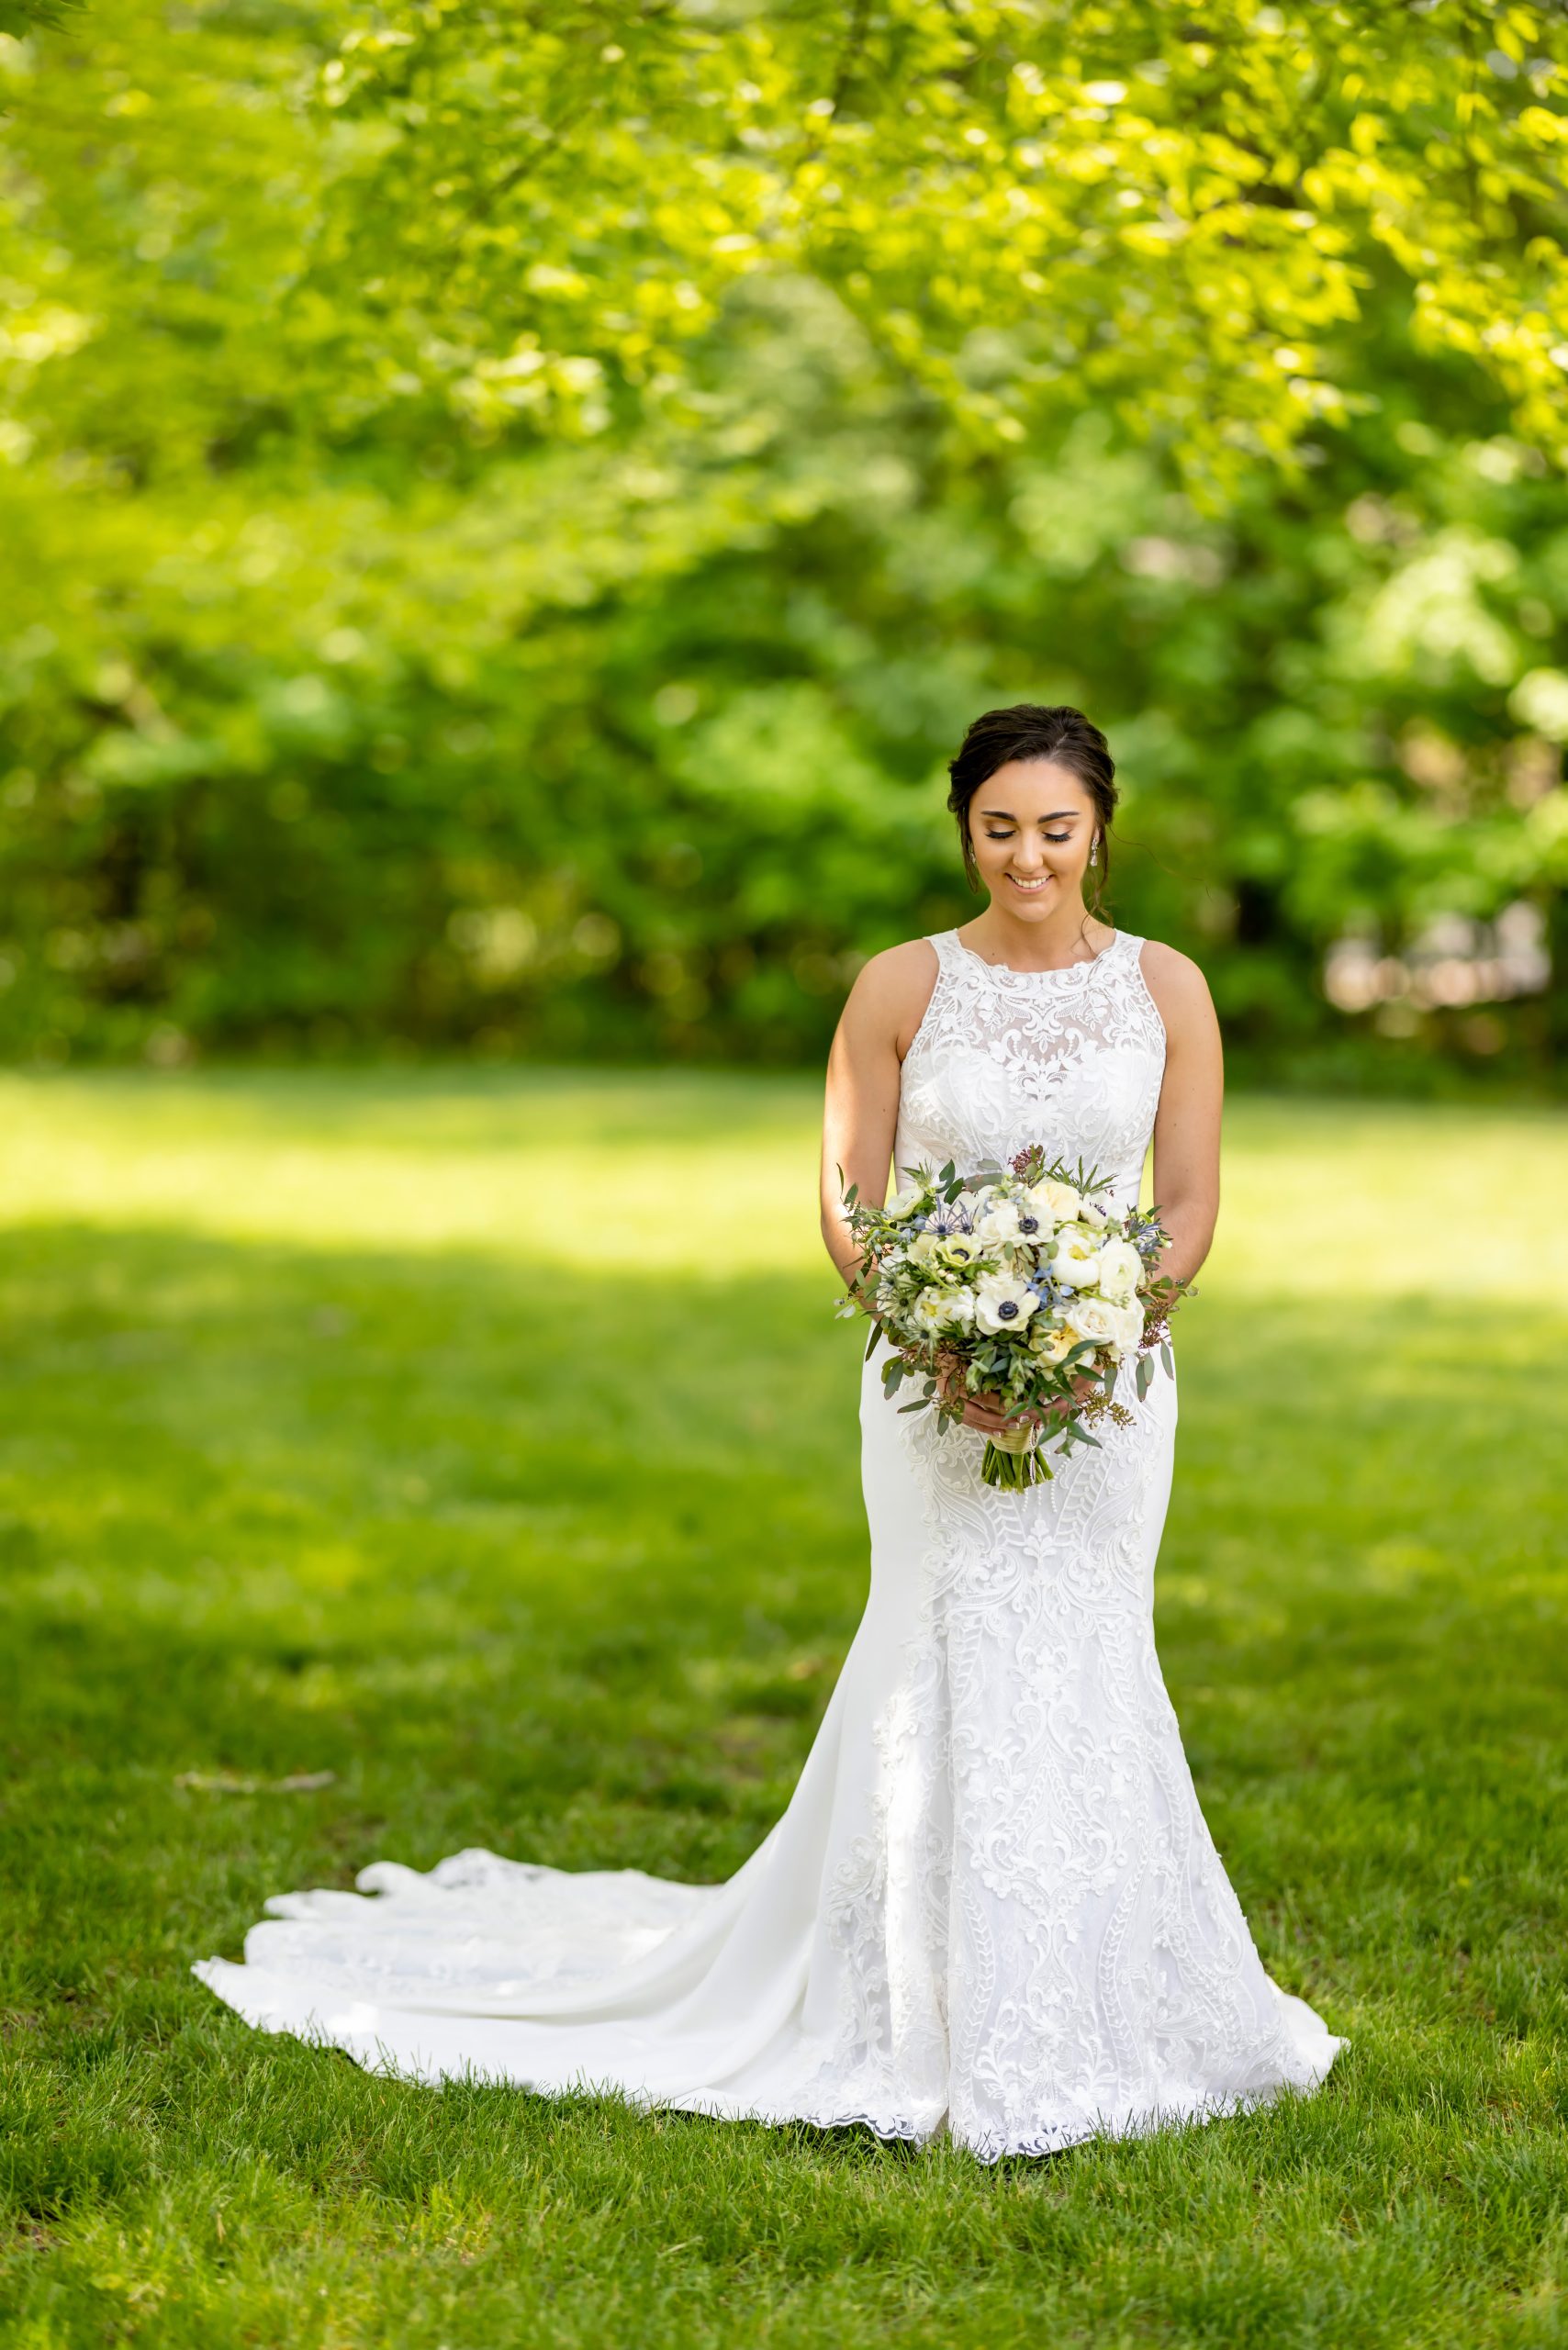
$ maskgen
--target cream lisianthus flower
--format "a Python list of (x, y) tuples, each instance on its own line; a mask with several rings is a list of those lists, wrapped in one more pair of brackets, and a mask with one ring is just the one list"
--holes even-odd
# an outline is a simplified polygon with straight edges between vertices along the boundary
[(945, 1326), (943, 1309), (945, 1302), (942, 1292), (935, 1290), (924, 1290), (917, 1295), (909, 1308), (909, 1318), (918, 1337), (931, 1340), (937, 1337)]
[(1100, 1248), (1098, 1236), (1078, 1223), (1064, 1226), (1058, 1234), (1056, 1252), (1050, 1266), (1052, 1278), (1060, 1286), (1079, 1290), (1095, 1288), (1099, 1275)]
[(1051, 1367), (1059, 1363), (1077, 1341), (1072, 1330), (1065, 1326), (1056, 1326), (1044, 1317), (1037, 1317), (1031, 1326), (1029, 1339), (1031, 1350)]
[(925, 1187), (917, 1185), (901, 1192), (888, 1205), (884, 1212), (896, 1218), (902, 1218), (913, 1214), (926, 1196)]
[(983, 1275), (975, 1285), (975, 1321), (985, 1332), (1019, 1331), (1037, 1308), (1038, 1298), (1025, 1284), (1012, 1274), (1000, 1272)]
[(1135, 1294), (1142, 1270), (1142, 1260), (1137, 1251), (1128, 1241), (1114, 1239), (1105, 1243), (1100, 1251), (1097, 1286), (1101, 1295), (1119, 1304), (1127, 1302)]

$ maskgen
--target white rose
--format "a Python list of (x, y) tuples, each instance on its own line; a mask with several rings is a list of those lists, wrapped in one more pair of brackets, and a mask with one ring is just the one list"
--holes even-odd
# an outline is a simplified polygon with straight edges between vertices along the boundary
[(1058, 1233), (1056, 1252), (1050, 1266), (1051, 1276), (1061, 1286), (1073, 1289), (1093, 1288), (1098, 1281), (1100, 1252), (1097, 1236), (1080, 1225), (1067, 1225)]
[(1120, 1354), (1121, 1316), (1126, 1310), (1094, 1295), (1078, 1295), (1064, 1310), (1064, 1322), (1077, 1340), (1085, 1340)]
[(982, 1276), (975, 1285), (975, 1321), (986, 1332), (1021, 1331), (1038, 1304), (1037, 1296), (1012, 1274), (993, 1273)]
[(1082, 1195), (1070, 1185), (1055, 1178), (1046, 1178), (1031, 1189), (1031, 1197), (1041, 1203), (1053, 1220), (1059, 1224), (1076, 1221), (1083, 1206)]
[(1142, 1260), (1135, 1248), (1127, 1241), (1112, 1239), (1099, 1252), (1098, 1288), (1101, 1295), (1123, 1304), (1135, 1294), (1142, 1270)]
[(1064, 1320), (1078, 1338), (1086, 1339), (1105, 1349), (1112, 1360), (1119, 1362), (1126, 1354), (1137, 1349), (1143, 1332), (1143, 1315), (1136, 1304), (1114, 1303), (1101, 1297), (1080, 1295), (1065, 1309)]
[(1135, 1300), (1115, 1304), (1114, 1309), (1117, 1317), (1116, 1344), (1120, 1356), (1136, 1352), (1141, 1345), (1145, 1318), (1142, 1305)]

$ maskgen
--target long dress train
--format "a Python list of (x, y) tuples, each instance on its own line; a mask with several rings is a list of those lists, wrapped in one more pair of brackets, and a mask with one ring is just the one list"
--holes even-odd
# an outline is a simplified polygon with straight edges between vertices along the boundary
[[(360, 1871), (355, 1892), (321, 1889), (274, 1895), (245, 1939), (243, 1964), (209, 1957), (192, 1971), (252, 2025), (339, 2046), (365, 2066), (421, 2081), (487, 2077), (545, 2092), (610, 2088), (643, 2104), (772, 2122), (865, 2123), (883, 2137), (924, 2141), (943, 2129), (985, 2161), (1216, 2114), (1321, 2080), (1345, 2042), (1267, 1975), (1202, 1816), (1152, 1640), (1153, 1573), (1171, 1479), (1177, 1389), (1161, 1371), (1122, 1427), (1022, 1494), (983, 1484), (981, 1433), (899, 1411), (881, 1391), (882, 1341), (861, 1372), (862, 1469), (872, 1570), (867, 1608), (788, 1808), (737, 1873), (716, 1886), (656, 1878), (638, 1870), (569, 1872), (469, 1849), (422, 1873), (385, 1859)], [(1119, 1204), (1136, 1200), (1164, 1072), (1165, 1033), (1142, 976), (1139, 938), (1121, 932), (1094, 960), (1055, 972), (992, 967), (948, 931), (933, 935), (937, 981), (902, 1069), (894, 1168), (1008, 1158), (1030, 1141), (1112, 1174)]]

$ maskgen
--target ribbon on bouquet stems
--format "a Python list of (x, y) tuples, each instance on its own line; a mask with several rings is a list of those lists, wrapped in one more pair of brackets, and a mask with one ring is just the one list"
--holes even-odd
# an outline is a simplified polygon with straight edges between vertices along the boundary
[(982, 1481), (1003, 1490), (1021, 1491), (1037, 1483), (1053, 1481), (1054, 1474), (1040, 1447), (1041, 1428), (1025, 1417), (988, 1438), (981, 1466)]

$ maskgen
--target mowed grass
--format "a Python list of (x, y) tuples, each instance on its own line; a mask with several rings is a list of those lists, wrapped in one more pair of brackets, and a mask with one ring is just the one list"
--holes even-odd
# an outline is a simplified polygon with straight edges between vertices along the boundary
[(1235, 1103), (1221, 1244), (1182, 1322), (1179, 1472), (1158, 1582), (1160, 1651), (1206, 1813), (1269, 1967), (1352, 2040), (1322, 2093), (1229, 2121), (984, 2169), (962, 2153), (487, 2089), (426, 2090), (365, 2076), (340, 2056), (250, 2032), (187, 1975), (192, 1958), (236, 1950), (267, 1894), (481, 1843), (509, 1854), (718, 1879), (738, 1865), (785, 1805), (862, 1606), (867, 1568), (856, 1411), (862, 1330), (838, 1322), (815, 1225), (816, 1084), (736, 1075), (435, 1074), (1, 1080), (6, 1331), (0, 1438), (3, 1699), (4, 2340), (35, 2350), (83, 2345), (679, 2345), (1541, 2344), (1568, 2336), (1563, 1531), (1568, 1121), (1550, 1113)]

